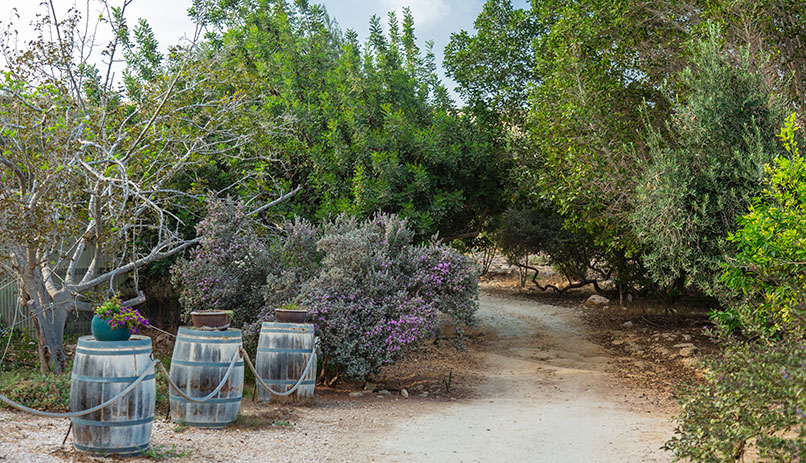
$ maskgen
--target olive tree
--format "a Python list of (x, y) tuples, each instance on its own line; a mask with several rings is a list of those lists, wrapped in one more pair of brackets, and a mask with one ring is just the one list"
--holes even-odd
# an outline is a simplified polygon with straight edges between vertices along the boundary
[[(227, 92), (214, 55), (200, 51), (195, 38), (172, 49), (167, 59), (156, 53), (156, 42), (144, 20), (134, 29), (135, 40), (130, 40), (124, 12), (131, 0), (116, 8), (100, 2), (102, 14), (95, 25), (88, 18), (99, 18), (88, 6), (85, 18), (74, 9), (63, 19), (58, 18), (52, 2), (43, 4), (47, 9), (35, 24), (39, 39), (27, 43), (24, 49), (11, 46), (15, 34), (7, 29), (2, 52), (7, 63), (0, 76), (0, 271), (18, 282), (20, 302), (35, 321), (41, 371), (62, 372), (66, 362), (63, 340), (64, 325), (70, 312), (93, 309), (87, 297), (93, 292), (112, 288), (113, 279), (179, 252), (199, 242), (186, 220), (201, 194), (191, 194), (176, 185), (195, 185), (194, 172), (207, 162), (217, 169), (230, 169), (253, 133), (272, 129), (242, 116), (247, 100), (237, 93)], [(124, 75), (125, 88), (118, 88), (113, 71), (122, 53), (130, 64)], [(98, 53), (96, 32), (105, 27), (112, 28), (111, 41)], [(86, 272), (78, 266), (84, 254), (92, 255)], [(137, 287), (136, 297), (123, 303), (136, 304), (146, 299)], [(249, 174), (237, 176), (242, 183)]]

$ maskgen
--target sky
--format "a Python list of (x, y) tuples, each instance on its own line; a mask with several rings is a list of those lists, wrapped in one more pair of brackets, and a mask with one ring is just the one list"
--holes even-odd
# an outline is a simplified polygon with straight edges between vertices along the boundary
[[(450, 39), (451, 33), (463, 30), (472, 31), (474, 21), (483, 8), (484, 0), (311, 0), (311, 3), (323, 4), (331, 17), (335, 19), (343, 30), (354, 29), (363, 43), (368, 36), (369, 20), (372, 15), (378, 15), (385, 24), (388, 11), (396, 11), (401, 21), (403, 7), (409, 6), (415, 19), (415, 32), (420, 48), (424, 50), (426, 40), (433, 40), (439, 75), (455, 100), (461, 101), (455, 90), (456, 84), (446, 76), (442, 67), (443, 51)], [(193, 36), (194, 26), (186, 14), (192, 0), (134, 0), (127, 8), (128, 23), (133, 26), (138, 18), (145, 18), (151, 26), (163, 51), (170, 45), (177, 43), (181, 37)], [(5, 25), (11, 22), (23, 41), (34, 37), (29, 24), (43, 8), (37, 0), (3, 0), (0, 4), (0, 21)], [(55, 0), (57, 15), (64, 15), (67, 10), (77, 4), (74, 0)], [(512, 0), (514, 7), (523, 8), (528, 7), (529, 0)], [(80, 11), (86, 11), (86, 2), (82, 1), (78, 3)], [(122, 0), (110, 0), (111, 5), (121, 4)], [(93, 3), (90, 11), (98, 11), (98, 5)], [(12, 11), (15, 7), (20, 18), (15, 18)]]

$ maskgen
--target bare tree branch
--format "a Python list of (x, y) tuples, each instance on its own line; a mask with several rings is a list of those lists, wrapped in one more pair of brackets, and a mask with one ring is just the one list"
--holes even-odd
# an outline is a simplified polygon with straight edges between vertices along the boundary
[(289, 192), (259, 208), (247, 214), (250, 216), (256, 215), (263, 211), (280, 203), (286, 200), (294, 195), (301, 190), (302, 186), (297, 186), (295, 189)]

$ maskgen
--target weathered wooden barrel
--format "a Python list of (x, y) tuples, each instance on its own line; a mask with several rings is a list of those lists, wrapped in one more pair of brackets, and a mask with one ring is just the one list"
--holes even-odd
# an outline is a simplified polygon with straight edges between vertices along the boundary
[(310, 357), (313, 355), (312, 364), (296, 391), (288, 396), (282, 397), (275, 396), (258, 385), (258, 399), (263, 402), (295, 402), (305, 404), (312, 404), (314, 397), (316, 366), (316, 355), (313, 351), (314, 341), (314, 326), (310, 324), (276, 323), (264, 322), (261, 329), (257, 350), (256, 369), (262, 380), (276, 392), (285, 392), (292, 388), (303, 373)]
[[(234, 355), (238, 354), (242, 344), (242, 335), (240, 330), (230, 329), (222, 331), (200, 330), (187, 327), (179, 327), (169, 372), (172, 381), (188, 396), (194, 398), (206, 397), (214, 391), (224, 378)], [(244, 360), (239, 357), (228, 379), (218, 393), (212, 398), (202, 403), (193, 402), (179, 395), (171, 388), (169, 394), (171, 419), (175, 422), (200, 427), (222, 427), (236, 420), (241, 404), (244, 379)]]
[(148, 450), (154, 417), (156, 393), (154, 369), (151, 365), (152, 342), (148, 336), (133, 335), (128, 341), (98, 341), (92, 336), (83, 336), (78, 339), (73, 365), (70, 396), (70, 411), (85, 410), (109, 400), (125, 389), (146, 371), (147, 376), (128, 394), (104, 408), (84, 416), (72, 418), (74, 447), (80, 451), (104, 454), (137, 455)]

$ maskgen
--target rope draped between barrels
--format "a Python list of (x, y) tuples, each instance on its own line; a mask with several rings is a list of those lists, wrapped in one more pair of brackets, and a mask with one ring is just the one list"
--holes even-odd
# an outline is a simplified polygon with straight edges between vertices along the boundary
[(212, 399), (218, 394), (230, 377), (239, 357), (243, 357), (256, 379), (256, 383), (272, 394), (278, 396), (288, 396), (296, 391), (310, 370), (315, 359), (316, 343), (314, 343), (304, 370), (300, 377), (292, 387), (284, 392), (275, 391), (265, 383), (256, 370), (247, 352), (242, 347), (235, 353), (224, 376), (219, 384), (211, 393), (206, 396), (198, 398), (191, 397), (184, 393), (177, 384), (173, 382), (169, 373), (159, 359), (152, 359), (152, 361), (136, 379), (120, 392), (113, 397), (102, 403), (85, 410), (72, 412), (50, 412), (37, 410), (18, 403), (1, 394), (0, 401), (21, 411), (44, 417), (69, 418), (82, 416), (92, 413), (108, 406), (120, 399), (129, 393), (147, 377), (151, 368), (159, 368), (171, 388), (175, 390), (184, 399), (197, 403), (202, 403)]
[(230, 377), (237, 361), (241, 355), (242, 350), (240, 348), (234, 355), (224, 376), (218, 386), (208, 395), (200, 398), (194, 398), (189, 396), (181, 390), (177, 384), (173, 382), (169, 374), (161, 363), (159, 365), (160, 370), (165, 377), (169, 385), (183, 398), (192, 402), (198, 403), (202, 403), (214, 398), (214, 396), (218, 394)]
[(267, 391), (272, 394), (279, 397), (288, 396), (295, 392), (298, 387), (299, 387), (312, 366), (313, 361), (315, 360), (316, 342), (314, 342), (305, 367), (300, 377), (291, 388), (284, 392), (278, 392), (274, 390), (268, 385), (265, 383), (256, 370), (249, 357), (247, 352), (245, 350), (241, 349), (245, 360), (250, 369), (253, 373), (257, 383)]
[(147, 368), (144, 369), (143, 373), (119, 393), (105, 402), (82, 411), (70, 412), (63, 413), (42, 411), (31, 408), (18, 403), (0, 394), (0, 400), (8, 405), (21, 411), (40, 416), (49, 417), (66, 418), (77, 417), (89, 414), (99, 410), (113, 403), (126, 395), (130, 392), (149, 375), (149, 370), (161, 363), (159, 359), (153, 359)]

